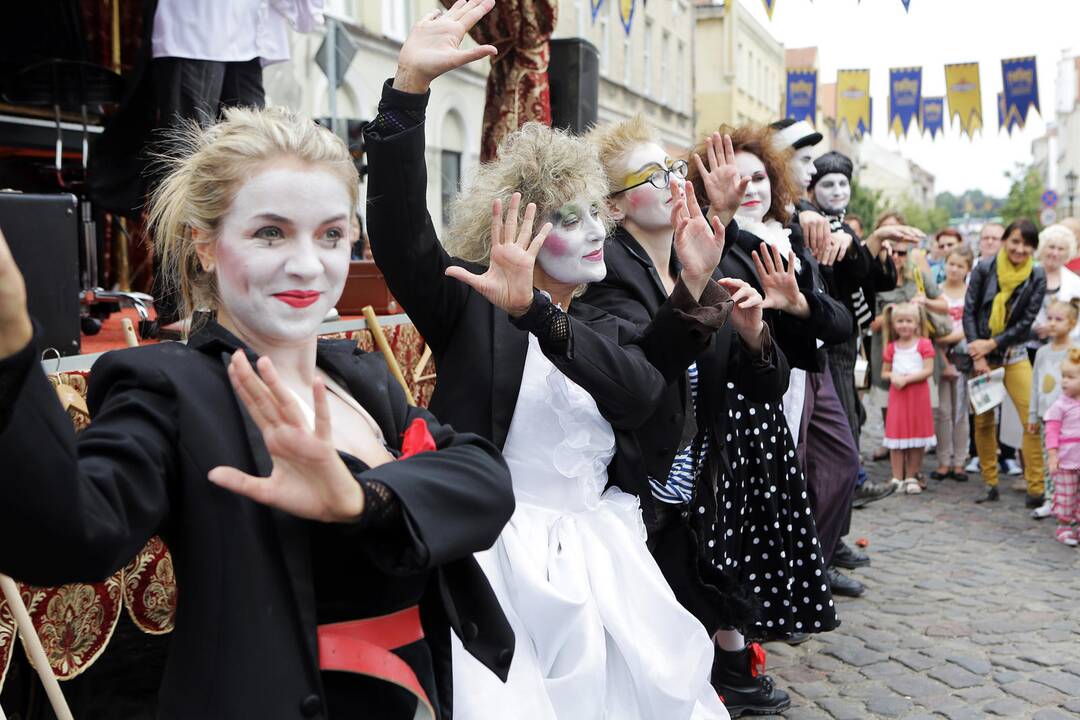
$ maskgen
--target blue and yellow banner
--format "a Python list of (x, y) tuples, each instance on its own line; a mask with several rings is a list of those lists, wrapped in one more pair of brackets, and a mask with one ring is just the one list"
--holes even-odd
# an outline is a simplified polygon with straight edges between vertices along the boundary
[(619, 9), (621, 22), (627, 35), (630, 33), (635, 10), (636, 0), (620, 0), (620, 7)]
[(590, 0), (591, 4), (592, 18), (594, 22), (600, 9), (603, 4), (604, 0)]
[(763, 0), (764, 7), (770, 20), (772, 20), (773, 14), (775, 8), (776, 0)]
[(1018, 126), (1022, 129), (1023, 123), (1014, 109), (1007, 112), (1005, 96), (1003, 92), (997, 93), (997, 102), (999, 133), (1002, 128), (1006, 129), (1010, 136), (1014, 129)]
[(817, 70), (812, 68), (787, 69), (786, 103), (786, 117), (796, 120), (805, 120), (816, 126), (816, 114)]
[(905, 12), (909, 12), (909, 8), (910, 2), (912, 0), (901, 0), (904, 6)]
[(1036, 58), (1032, 56), (1002, 60), (1004, 121), (1009, 124), (1010, 133), (1013, 125), (1018, 125), (1022, 129), (1026, 122), (1031, 107), (1040, 112), (1036, 64)]
[(870, 70), (838, 70), (837, 75), (836, 98), (836, 120), (838, 129), (846, 123), (850, 135), (855, 139), (859, 139), (871, 129), (871, 113), (869, 89)]
[(966, 133), (973, 139), (974, 130), (981, 130), (983, 126), (979, 69), (978, 63), (945, 64), (946, 90), (950, 117), (959, 116), (961, 131)]
[(890, 132), (895, 133), (896, 137), (906, 136), (912, 121), (918, 118), (921, 106), (921, 90), (922, 68), (891, 68), (890, 73), (890, 92), (888, 104), (888, 119)]
[(938, 132), (943, 132), (944, 128), (944, 97), (922, 97), (920, 117), (920, 127), (923, 132), (929, 131), (933, 140)]

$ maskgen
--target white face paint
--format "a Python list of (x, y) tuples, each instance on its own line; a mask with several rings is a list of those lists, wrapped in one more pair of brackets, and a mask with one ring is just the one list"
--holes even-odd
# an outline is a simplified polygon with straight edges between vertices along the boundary
[(763, 222), (771, 207), (771, 183), (764, 165), (756, 155), (746, 152), (740, 151), (735, 153), (735, 163), (740, 176), (751, 178), (739, 208), (735, 215), (737, 219), (746, 222)]
[(662, 172), (671, 167), (673, 161), (663, 149), (655, 143), (650, 142), (637, 145), (626, 155), (622, 168), (625, 176), (623, 187), (638, 186), (615, 196), (616, 205), (636, 226), (649, 230), (670, 228), (671, 195), (669, 182), (662, 188), (658, 188), (646, 181), (653, 173)]
[(846, 175), (842, 173), (828, 173), (818, 180), (814, 187), (814, 198), (817, 206), (828, 212), (836, 214), (846, 209), (850, 201), (851, 193), (850, 183)]
[(600, 219), (600, 203), (597, 199), (582, 197), (569, 202), (550, 214), (544, 221), (551, 222), (553, 227), (546, 239), (537, 259), (544, 272), (556, 281), (575, 285), (603, 280), (606, 274), (603, 253), (605, 229)]
[(345, 284), (350, 260), (349, 228), (353, 210), (346, 184), (327, 170), (290, 161), (281, 161), (268, 164), (241, 185), (231, 206), (223, 218), (214, 247), (214, 261), (220, 299), (219, 314), (224, 325), (236, 329), (242, 338), (266, 345), (293, 344), (311, 340), (328, 311), (336, 305)]
[(804, 191), (808, 189), (816, 172), (816, 168), (811, 157), (812, 152), (812, 148), (810, 146), (794, 150), (794, 156), (792, 160), (792, 165), (795, 181)]

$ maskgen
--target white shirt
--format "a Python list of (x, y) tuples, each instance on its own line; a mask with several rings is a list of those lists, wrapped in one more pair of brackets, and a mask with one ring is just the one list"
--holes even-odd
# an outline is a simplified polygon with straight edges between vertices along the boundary
[(299, 32), (310, 32), (323, 23), (323, 0), (160, 0), (155, 12), (152, 45), (153, 58), (173, 57), (224, 62), (242, 62), (260, 58), (263, 65), (289, 60), (288, 23)]

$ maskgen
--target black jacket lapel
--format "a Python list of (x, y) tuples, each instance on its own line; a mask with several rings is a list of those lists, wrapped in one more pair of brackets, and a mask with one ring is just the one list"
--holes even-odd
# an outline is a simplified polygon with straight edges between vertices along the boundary
[(493, 355), (492, 406), (492, 440), (501, 450), (505, 443), (516, 405), (528, 349), (528, 335), (512, 325), (506, 313), (493, 307), (492, 312), (492, 351)]

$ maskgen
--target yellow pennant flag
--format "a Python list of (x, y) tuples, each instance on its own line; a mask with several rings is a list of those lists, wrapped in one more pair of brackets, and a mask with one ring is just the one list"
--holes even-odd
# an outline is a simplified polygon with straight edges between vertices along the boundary
[(763, 0), (764, 7), (770, 20), (772, 20), (774, 10), (775, 6), (776, 0)]
[(978, 63), (945, 64), (946, 88), (950, 117), (959, 116), (961, 131), (967, 133), (973, 140), (973, 132), (983, 127), (980, 83)]
[(845, 122), (852, 139), (859, 139), (864, 134), (870, 132), (871, 106), (869, 87), (870, 70), (839, 70), (837, 74), (836, 93), (836, 122), (839, 129)]

